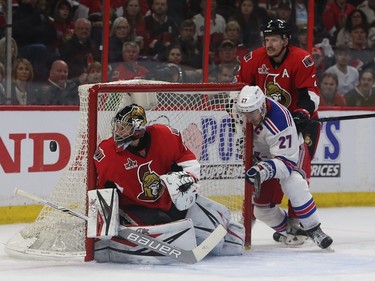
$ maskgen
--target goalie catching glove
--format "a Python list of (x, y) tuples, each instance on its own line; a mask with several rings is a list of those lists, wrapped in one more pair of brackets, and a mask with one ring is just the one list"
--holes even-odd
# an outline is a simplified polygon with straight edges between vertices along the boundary
[(177, 209), (181, 211), (184, 210), (189, 209), (195, 202), (198, 191), (199, 186), (196, 182), (195, 178), (190, 174), (186, 172), (183, 171), (179, 172), (171, 172), (167, 174), (160, 176), (161, 183), (167, 188), (171, 198)]

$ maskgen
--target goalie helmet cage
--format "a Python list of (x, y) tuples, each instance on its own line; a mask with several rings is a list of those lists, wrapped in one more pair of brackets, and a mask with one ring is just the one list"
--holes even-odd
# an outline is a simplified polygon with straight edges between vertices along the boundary
[[(200, 194), (223, 204), (231, 210), (235, 221), (243, 220), (246, 229), (245, 246), (251, 246), (252, 187), (244, 181), (244, 171), (252, 165), (252, 136), (251, 123), (241, 127), (242, 122), (237, 122), (237, 131), (233, 132), (234, 115), (228, 113), (232, 97), (242, 89), (243, 84), (216, 84), (212, 83), (192, 84), (182, 84), (143, 80), (131, 80), (79, 86), (80, 109), (75, 148), (70, 161), (48, 199), (50, 201), (83, 214), (87, 213), (87, 191), (96, 188), (96, 174), (93, 156), (99, 142), (111, 136), (111, 120), (118, 110), (131, 103), (136, 103), (146, 108), (148, 124), (161, 123), (177, 129), (182, 133), (186, 146), (192, 150), (201, 164)], [(5, 248), (10, 255), (40, 259), (77, 258), (89, 261), (94, 257), (94, 240), (86, 237), (86, 222), (45, 205), (34, 223), (27, 226), (6, 243)]]

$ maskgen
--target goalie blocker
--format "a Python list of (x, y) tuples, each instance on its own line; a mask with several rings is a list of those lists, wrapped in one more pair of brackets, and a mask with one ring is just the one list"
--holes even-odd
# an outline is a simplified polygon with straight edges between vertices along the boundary
[[(244, 228), (241, 224), (231, 221), (231, 215), (229, 210), (224, 206), (216, 202), (202, 196), (193, 194), (196, 200), (188, 210), (185, 219), (166, 224), (141, 226), (126, 226), (161, 240), (162, 241), (185, 250), (191, 250), (207, 238), (219, 224), (223, 225), (227, 232), (226, 236), (217, 244), (210, 254), (213, 255), (241, 255), (243, 251), (244, 237)], [(167, 247), (155, 244), (154, 247), (163, 247), (163, 249), (158, 249), (168, 252), (167, 256), (161, 256), (159, 253), (152, 251), (145, 247), (130, 242), (126, 239), (121, 238), (121, 229), (119, 232), (119, 219), (118, 202), (116, 189), (104, 189), (100, 190), (93, 190), (88, 192), (89, 202), (87, 236), (93, 238), (99, 238), (95, 243), (95, 251), (94, 256), (96, 261), (101, 262), (131, 263), (142, 264), (167, 264), (175, 261), (169, 258), (168, 254), (173, 255), (173, 251), (169, 252)]]

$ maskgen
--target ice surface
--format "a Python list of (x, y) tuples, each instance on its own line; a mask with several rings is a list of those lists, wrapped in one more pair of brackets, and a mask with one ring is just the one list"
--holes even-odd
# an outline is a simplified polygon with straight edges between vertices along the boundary
[(83, 281), (104, 280), (117, 281), (170, 281), (191, 281), (195, 280), (210, 281), (232, 280), (237, 281), (243, 280), (276, 281), (308, 281), (313, 280), (326, 281), (352, 281), (356, 280), (375, 281), (375, 226), (373, 217), (375, 216), (375, 207), (360, 207), (356, 208), (333, 208), (319, 209), (319, 213), (323, 230), (332, 237), (334, 241), (333, 246), (334, 252), (328, 252), (320, 249), (309, 241), (299, 248), (291, 248), (272, 241), (272, 235), (273, 231), (259, 221), (254, 225), (252, 248), (241, 256), (235, 257), (207, 257), (202, 261), (194, 265), (176, 263), (161, 266), (151, 265), (103, 264), (92, 262), (38, 261), (17, 259), (7, 255), (4, 250), (3, 244), (17, 232), (25, 226), (21, 224), (11, 225), (0, 225), (0, 276), (1, 280), (44, 281), (72, 281), (76, 280)]

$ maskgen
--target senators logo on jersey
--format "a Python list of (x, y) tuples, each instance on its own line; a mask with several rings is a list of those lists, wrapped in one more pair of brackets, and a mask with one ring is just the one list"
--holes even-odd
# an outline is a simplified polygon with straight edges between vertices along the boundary
[(272, 74), (268, 75), (265, 81), (265, 86), (264, 84), (265, 92), (266, 96), (267, 96), (287, 107), (291, 104), (291, 95), (285, 90), (277, 83), (276, 79), (278, 75), (270, 75)]
[(153, 171), (151, 171), (150, 165), (152, 161), (149, 162), (144, 164), (139, 167), (138, 172), (138, 179), (142, 188), (142, 192), (138, 194), (137, 199), (141, 201), (149, 202), (153, 202), (160, 198), (163, 194), (165, 190), (164, 186), (160, 184), (160, 179), (158, 174)]

